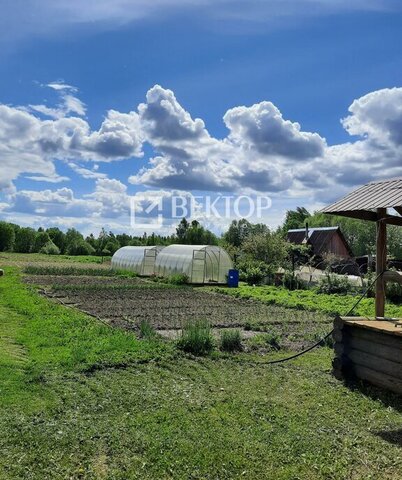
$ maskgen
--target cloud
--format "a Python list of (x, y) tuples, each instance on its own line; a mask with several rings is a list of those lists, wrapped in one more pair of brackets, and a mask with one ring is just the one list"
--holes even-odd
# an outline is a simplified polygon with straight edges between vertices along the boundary
[(61, 216), (66, 217), (80, 217), (91, 216), (97, 207), (96, 203), (86, 200), (80, 199), (76, 199), (72, 190), (68, 188), (62, 188), (54, 191), (50, 190), (37, 191), (27, 190), (22, 190), (17, 192), (10, 196), (9, 201), (9, 206), (8, 211), (10, 211), (47, 217)]
[(103, 173), (97, 171), (97, 165), (91, 170), (87, 168), (85, 168), (72, 162), (69, 162), (68, 165), (73, 171), (85, 179), (98, 179), (107, 178), (107, 175)]
[(56, 82), (52, 82), (44, 86), (54, 89), (60, 96), (61, 100), (57, 107), (49, 107), (43, 104), (37, 105), (29, 105), (29, 110), (40, 113), (45, 116), (57, 119), (73, 114), (80, 116), (84, 116), (86, 112), (86, 105), (78, 98), (74, 94), (78, 92), (77, 88), (60, 81)]
[(271, 102), (265, 102), (249, 107), (238, 107), (230, 110), (224, 115), (224, 120), (231, 133), (223, 140), (212, 138), (201, 119), (192, 119), (191, 115), (181, 106), (172, 92), (157, 85), (146, 94), (147, 102), (139, 106), (139, 115), (145, 138), (160, 155), (153, 156), (148, 166), (129, 178), (130, 183), (157, 187), (217, 191), (239, 191), (245, 188), (260, 191), (279, 191), (288, 188), (292, 182), (288, 164), (292, 164), (295, 159), (304, 160), (322, 156), (326, 143), (318, 134), (301, 131), (299, 124), (284, 120), (279, 110)]
[(400, 2), (393, 0), (356, 0), (352, 1), (342, 0), (251, 0), (247, 2), (240, 0), (155, 0), (151, 2), (146, 0), (99, 0), (95, 1), (69, 0), (14, 0), (2, 5), (2, 14), (0, 18), (0, 42), (9, 45), (31, 37), (59, 35), (67, 30), (82, 31), (87, 33), (118, 28), (129, 23), (141, 21), (145, 18), (156, 21), (185, 13), (205, 19), (208, 26), (219, 24), (222, 31), (222, 24), (231, 26), (249, 24), (255, 29), (257, 24), (263, 24), (265, 28), (295, 22), (300, 22), (309, 17), (339, 13), (359, 11), (401, 11)]
[[(130, 202), (127, 185), (98, 171), (98, 163), (122, 160), (143, 156), (143, 146), (152, 151), (149, 161), (139, 169), (132, 163), (129, 183), (159, 191), (254, 193), (258, 192), (295, 197), (310, 197), (315, 202), (324, 202), (366, 181), (402, 175), (402, 88), (383, 89), (354, 100), (349, 108), (349, 115), (341, 121), (348, 133), (359, 138), (341, 144), (329, 145), (318, 133), (305, 131), (298, 122), (284, 118), (278, 107), (268, 101), (229, 109), (222, 118), (229, 132), (225, 138), (219, 139), (211, 135), (202, 119), (194, 118), (180, 103), (172, 91), (155, 84), (146, 94), (146, 101), (127, 113), (114, 110), (108, 111), (98, 130), (92, 130), (86, 119), (75, 116), (43, 119), (23, 108), (0, 105), (0, 185), (11, 199), (13, 207), (36, 214), (73, 215), (81, 211), (90, 218), (128, 218)], [(11, 182), (23, 173), (30, 180), (58, 183), (68, 179), (57, 174), (55, 166), (57, 161), (66, 163), (77, 174), (86, 179), (95, 180), (95, 189), (80, 199), (70, 196), (68, 207), (65, 201), (68, 189), (46, 190), (30, 195), (30, 190), (16, 192)], [(54, 90), (72, 92), (74, 88), (58, 81)]]
[(224, 116), (224, 121), (230, 132), (229, 139), (247, 149), (253, 149), (264, 155), (278, 155), (298, 160), (302, 160), (322, 156), (326, 144), (325, 140), (316, 133), (305, 132), (301, 131), (300, 126), (297, 122), (294, 123), (288, 120), (284, 120), (281, 113), (277, 107), (270, 102), (264, 101), (249, 107), (238, 107), (228, 110)]
[(178, 141), (190, 141), (190, 140), (207, 138), (208, 134), (205, 129), (204, 122), (200, 119), (193, 120), (190, 115), (178, 102), (174, 94), (171, 90), (165, 89), (159, 85), (155, 85), (146, 93), (146, 103), (140, 104), (138, 109), (142, 126), (147, 135), (147, 139), (152, 143), (158, 145), (163, 145), (165, 142), (170, 143)]
[(402, 88), (393, 88), (391, 89), (384, 89), (372, 92), (354, 101), (349, 108), (351, 115), (342, 120), (342, 124), (351, 135), (356, 135), (365, 136), (369, 139), (383, 145), (390, 143), (396, 146), (402, 146)]
[[(79, 107), (71, 105), (72, 99), (68, 95), (63, 97), (67, 103), (54, 109), (50, 118), (42, 119), (24, 107), (14, 107), (0, 104), (0, 164), (1, 172), (0, 189), (8, 187), (12, 181), (22, 174), (33, 174), (33, 180), (54, 181), (61, 181), (66, 179), (57, 175), (54, 161), (69, 161), (73, 160), (106, 162), (142, 156), (143, 136), (139, 120), (139, 116), (137, 112), (122, 113), (109, 109), (98, 131), (92, 130), (87, 121), (77, 116), (69, 116), (70, 113), (78, 113)], [(58, 91), (72, 91), (73, 87), (59, 83), (54, 83), (52, 87)]]

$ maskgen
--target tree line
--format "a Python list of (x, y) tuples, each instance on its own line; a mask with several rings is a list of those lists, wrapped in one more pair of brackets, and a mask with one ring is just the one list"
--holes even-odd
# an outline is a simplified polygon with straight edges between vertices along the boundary
[[(113, 255), (118, 248), (130, 245), (168, 245), (176, 243), (191, 244), (209, 244), (222, 246), (230, 253), (238, 268), (252, 276), (254, 271), (256, 276), (271, 273), (279, 266), (286, 268), (292, 263), (302, 263), (309, 254), (307, 246), (291, 245), (286, 241), (287, 230), (295, 228), (304, 228), (307, 221), (311, 227), (339, 226), (355, 256), (375, 254), (375, 223), (353, 219), (328, 215), (317, 212), (311, 213), (302, 207), (287, 211), (283, 224), (274, 230), (262, 223), (254, 224), (245, 219), (233, 220), (228, 229), (219, 237), (195, 220), (189, 221), (183, 218), (177, 226), (174, 235), (162, 236), (154, 233), (150, 235), (134, 236), (124, 233), (118, 234), (102, 229), (98, 236), (90, 235), (85, 237), (73, 227), (64, 232), (56, 227), (35, 229), (1, 221), (0, 226), (0, 251), (11, 251), (23, 253), (31, 253), (36, 252), (56, 255), (60, 254), (71, 255), (95, 255), (106, 256)], [(402, 229), (389, 225), (388, 232), (388, 254), (395, 258), (402, 258)]]
[(90, 255), (107, 256), (112, 255), (120, 248), (125, 246), (169, 245), (175, 243), (198, 244), (218, 244), (218, 237), (195, 220), (189, 222), (183, 218), (176, 229), (176, 233), (169, 236), (162, 236), (154, 233), (150, 235), (134, 236), (124, 233), (116, 234), (103, 228), (98, 236), (91, 235), (84, 237), (76, 228), (71, 228), (64, 232), (59, 228), (55, 227), (34, 229), (29, 227), (22, 227), (13, 223), (0, 221), (0, 251), (11, 251), (19, 253), (41, 253), (51, 255)]

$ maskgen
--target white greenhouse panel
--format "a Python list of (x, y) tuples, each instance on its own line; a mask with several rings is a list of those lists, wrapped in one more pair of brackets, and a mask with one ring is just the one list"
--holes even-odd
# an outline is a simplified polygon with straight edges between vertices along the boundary
[(203, 245), (179, 245), (175, 244), (163, 248), (156, 257), (155, 266), (155, 274), (159, 276), (166, 277), (176, 274), (187, 274), (190, 283), (199, 284), (227, 284), (227, 279), (228, 271), (233, 268), (233, 264), (229, 256), (225, 250), (220, 247)]
[(112, 269), (119, 270), (124, 270), (131, 271), (143, 276), (150, 276), (154, 274), (155, 270), (155, 262), (158, 252), (164, 247), (146, 246), (127, 246), (121, 248), (115, 252), (111, 260)]

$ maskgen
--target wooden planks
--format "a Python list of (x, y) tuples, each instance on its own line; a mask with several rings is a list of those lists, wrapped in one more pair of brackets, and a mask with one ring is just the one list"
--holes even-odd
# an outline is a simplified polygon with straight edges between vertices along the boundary
[(387, 239), (386, 230), (386, 223), (381, 220), (387, 213), (386, 209), (382, 208), (377, 208), (377, 218), (376, 229), (377, 233), (376, 246), (376, 272), (377, 278), (376, 282), (375, 305), (375, 313), (376, 317), (383, 317), (385, 309), (385, 285), (384, 276), (378, 276), (385, 272), (386, 268), (387, 247), (386, 246)]
[(334, 322), (335, 357), (333, 361), (333, 372), (336, 378), (357, 378), (402, 395), (402, 329), (391, 322), (337, 317)]

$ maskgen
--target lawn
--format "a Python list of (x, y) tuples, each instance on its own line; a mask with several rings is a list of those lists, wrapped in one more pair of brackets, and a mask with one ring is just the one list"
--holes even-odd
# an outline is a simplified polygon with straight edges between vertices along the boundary
[[(220, 293), (234, 296), (238, 298), (249, 299), (256, 299), (268, 304), (282, 306), (295, 309), (321, 312), (333, 315), (337, 314), (342, 315), (346, 315), (360, 297), (360, 293), (355, 295), (325, 294), (319, 294), (314, 290), (289, 290), (282, 287), (270, 286), (251, 286), (244, 284), (240, 284), (239, 288), (213, 287), (212, 290)], [(374, 304), (374, 298), (363, 298), (357, 307), (353, 311), (353, 316), (373, 316), (375, 311)], [(392, 317), (402, 317), (402, 306), (387, 301), (385, 315)]]
[(109, 327), (82, 313), (53, 303), (39, 296), (33, 288), (22, 283), (18, 268), (12, 266), (0, 280), (0, 389), (0, 479), (45, 479), (52, 478), (119, 479), (292, 479), (399, 478), (402, 465), (401, 442), (402, 400), (369, 387), (347, 388), (330, 375), (332, 351), (322, 347), (290, 364), (266, 365), (269, 360), (287, 355), (281, 352), (264, 355), (214, 353), (208, 357), (197, 358), (178, 352), (173, 343), (160, 340), (138, 340), (132, 333)]

